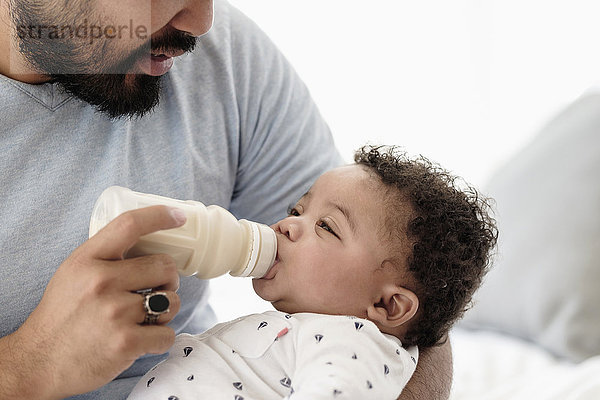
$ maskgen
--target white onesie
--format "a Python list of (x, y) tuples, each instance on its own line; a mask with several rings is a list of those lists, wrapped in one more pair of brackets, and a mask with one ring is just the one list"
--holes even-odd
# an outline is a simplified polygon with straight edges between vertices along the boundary
[(360, 399), (395, 400), (414, 372), (418, 355), (416, 347), (403, 349), (398, 338), (380, 332), (375, 324), (367, 320), (354, 317), (305, 313), (287, 314), (276, 311), (270, 311), (260, 314), (253, 314), (220, 324), (200, 335), (179, 334), (167, 359), (150, 370), (138, 383), (130, 395), (131, 400), (144, 399), (179, 400), (202, 399), (218, 400), (323, 399)]

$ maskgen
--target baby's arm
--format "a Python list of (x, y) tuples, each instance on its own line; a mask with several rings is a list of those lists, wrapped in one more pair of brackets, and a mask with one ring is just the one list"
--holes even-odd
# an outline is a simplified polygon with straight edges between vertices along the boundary
[(396, 342), (382, 335), (373, 323), (365, 320), (346, 317), (323, 317), (304, 324), (298, 333), (296, 354), (296, 369), (292, 375), (290, 385), (293, 393), (285, 399), (293, 400), (312, 399), (359, 399), (395, 400), (415, 369), (416, 357), (416, 348), (412, 355)]

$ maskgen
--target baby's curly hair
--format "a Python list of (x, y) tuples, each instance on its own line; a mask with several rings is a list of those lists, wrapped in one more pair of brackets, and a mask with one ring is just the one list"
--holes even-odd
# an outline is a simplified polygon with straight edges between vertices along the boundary
[[(386, 198), (386, 206), (392, 213), (387, 220), (387, 230), (391, 237), (406, 244), (407, 239), (412, 246), (407, 261), (408, 271), (416, 281), (415, 293), (419, 299), (419, 310), (402, 341), (404, 345), (433, 346), (441, 342), (446, 336), (453, 323), (459, 319), (470, 306), (473, 294), (479, 286), (490, 265), (491, 253), (496, 244), (498, 234), (495, 221), (491, 216), (490, 200), (483, 197), (470, 185), (465, 185), (450, 173), (423, 157), (411, 159), (396, 146), (371, 146), (367, 145), (358, 150), (353, 158), (356, 164), (365, 166), (379, 177), (389, 193), (395, 194)], [(407, 226), (401, 222), (407, 220), (406, 216), (393, 215), (393, 211), (400, 209), (408, 201), (415, 213), (409, 217)]]

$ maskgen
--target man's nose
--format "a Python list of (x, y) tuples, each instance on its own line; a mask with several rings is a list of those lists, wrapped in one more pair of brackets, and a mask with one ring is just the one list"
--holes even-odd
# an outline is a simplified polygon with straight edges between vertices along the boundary
[(170, 24), (175, 29), (186, 32), (194, 36), (200, 36), (206, 33), (211, 29), (213, 21), (213, 0), (185, 0), (182, 9), (171, 19)]

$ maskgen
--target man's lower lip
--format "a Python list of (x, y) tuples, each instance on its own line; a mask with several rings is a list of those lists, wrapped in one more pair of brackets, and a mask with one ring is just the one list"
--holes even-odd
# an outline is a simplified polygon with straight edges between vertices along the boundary
[(163, 75), (170, 70), (173, 64), (173, 58), (162, 55), (156, 56), (152, 55), (149, 57), (145, 57), (141, 59), (138, 63), (140, 70), (145, 74), (152, 76), (159, 76)]

